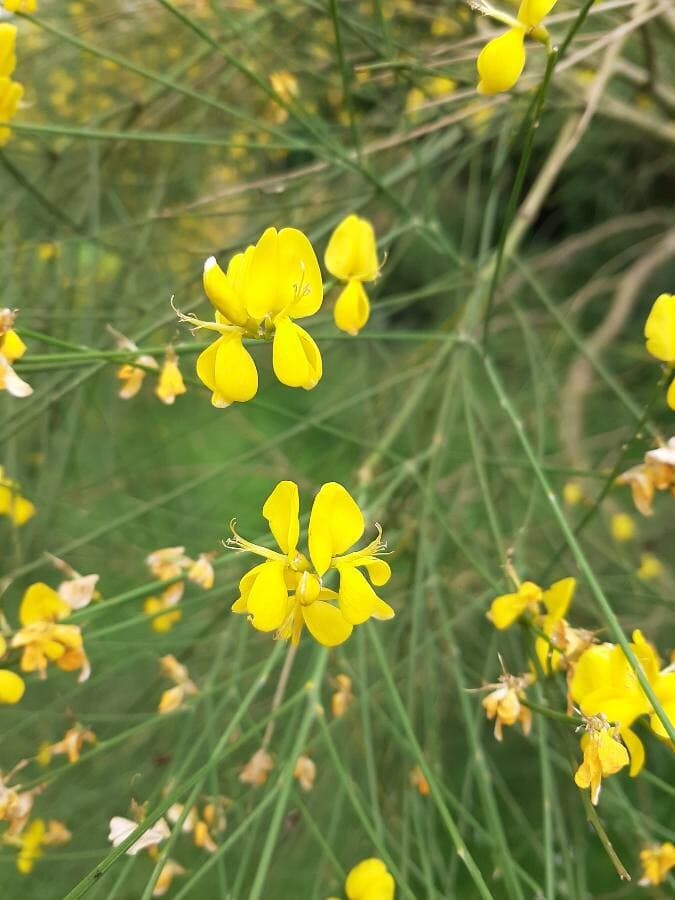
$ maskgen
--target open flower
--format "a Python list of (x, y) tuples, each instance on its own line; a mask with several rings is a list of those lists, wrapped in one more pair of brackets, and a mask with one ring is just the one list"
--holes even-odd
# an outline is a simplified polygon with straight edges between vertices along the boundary
[[(646, 349), (652, 356), (666, 364), (671, 370), (675, 368), (675, 295), (665, 294), (659, 296), (654, 303), (645, 324), (644, 333), (646, 341)], [(670, 408), (675, 410), (675, 378), (672, 378), (667, 394), (667, 402)]]
[(19, 618), (22, 626), (12, 637), (11, 648), (22, 648), (21, 667), (22, 672), (38, 672), (39, 678), (45, 678), (48, 665), (51, 661), (64, 671), (80, 670), (79, 682), (86, 681), (90, 673), (89, 662), (84, 651), (82, 635), (79, 627), (75, 625), (61, 624), (61, 620), (70, 614), (71, 608), (57, 593), (46, 584), (39, 582), (29, 586), (22, 599), (19, 611)]
[(22, 831), (15, 835), (3, 834), (3, 841), (18, 848), (19, 852), (16, 861), (18, 871), (23, 875), (28, 875), (32, 872), (37, 861), (43, 854), (43, 847), (61, 846), (71, 840), (71, 833), (59, 820), (51, 820), (47, 824), (41, 819), (35, 819)]
[(34, 504), (22, 495), (18, 484), (5, 476), (3, 467), (0, 465), (0, 515), (8, 516), (16, 527), (20, 527), (32, 518), (36, 512)]
[(669, 841), (662, 844), (643, 849), (640, 853), (640, 861), (643, 871), (643, 875), (639, 882), (640, 886), (654, 886), (664, 883), (671, 869), (675, 868), (675, 845)]
[(334, 313), (335, 324), (341, 330), (355, 336), (367, 323), (370, 313), (370, 303), (362, 283), (375, 280), (380, 273), (373, 227), (369, 221), (351, 213), (333, 231), (325, 252), (324, 261), (327, 269), (333, 276), (346, 283), (336, 302)]
[(212, 256), (204, 264), (204, 290), (215, 309), (215, 319), (212, 323), (179, 313), (180, 319), (199, 328), (216, 332), (221, 336), (198, 357), (196, 368), (198, 377), (212, 392), (212, 404), (221, 409), (235, 402), (245, 402), (256, 396), (258, 385), (258, 375), (253, 359), (243, 344), (243, 338), (273, 341), (273, 369), (280, 382), (291, 387), (314, 388), (322, 376), (322, 362), (319, 350), (311, 336), (294, 321), (314, 315), (323, 303), (323, 286), (318, 261), (308, 238), (300, 230), (268, 228), (256, 243), (232, 258), (225, 273)]
[[(586, 716), (604, 715), (608, 720), (617, 723), (620, 735), (629, 751), (631, 760), (630, 775), (636, 776), (644, 764), (645, 754), (643, 743), (631, 727), (637, 718), (643, 715), (650, 715), (650, 725), (655, 734), (663, 739), (667, 737), (664, 726), (654, 711), (640, 684), (632, 667), (620, 646), (606, 643), (590, 647), (580, 656), (570, 683), (570, 694)], [(640, 630), (634, 630), (631, 646), (657, 698), (671, 721), (675, 722), (675, 672), (667, 670), (659, 671), (660, 661), (655, 650), (645, 639)]]
[(394, 900), (395, 890), (395, 883), (393, 877), (388, 871), (384, 862), (377, 858), (368, 858), (356, 865), (348, 874), (345, 885), (345, 890), (348, 900)]
[(600, 714), (584, 718), (585, 735), (582, 740), (583, 760), (576, 772), (574, 778), (576, 784), (582, 790), (590, 788), (592, 804), (597, 805), (601, 787), (602, 778), (615, 774), (630, 762), (628, 752), (618, 736), (618, 730), (609, 724), (605, 716)]
[[(281, 481), (265, 502), (262, 510), (281, 552), (253, 544), (243, 539), (233, 530), (234, 537), (227, 541), (230, 547), (255, 553), (266, 560), (245, 574), (240, 582), (240, 596), (232, 606), (233, 612), (247, 614), (253, 627), (263, 632), (276, 632), (277, 637), (298, 644), (304, 625), (317, 641), (325, 646), (335, 646), (344, 642), (350, 636), (354, 626), (364, 622), (369, 618), (388, 619), (394, 616), (394, 610), (378, 597), (370, 583), (379, 586), (386, 584), (391, 574), (388, 564), (377, 555), (384, 549), (379, 528), (377, 538), (361, 550), (346, 553), (363, 535), (365, 523), (361, 510), (343, 486), (334, 482), (324, 484), (315, 498), (310, 516), (308, 532), (309, 559), (298, 550), (299, 531), (299, 492), (295, 482)], [(324, 586), (323, 579), (331, 569), (337, 573), (340, 585), (337, 592)], [(360, 572), (364, 568), (370, 581)]]
[(540, 40), (545, 40), (545, 30), (539, 28), (541, 21), (551, 11), (557, 0), (522, 0), (517, 16), (509, 30), (488, 42), (479, 55), (477, 61), (479, 80), (477, 91), (482, 94), (491, 95), (511, 90), (519, 79), (525, 66), (526, 54), (524, 42), (526, 36), (531, 35)]
[[(18, 398), (23, 398), (29, 396), (33, 393), (32, 387), (20, 378), (12, 367), (14, 362), (22, 358), (26, 351), (26, 345), (13, 328), (16, 312), (6, 308), (0, 310), (0, 391), (5, 390), (11, 395)], [(0, 119), (2, 119), (2, 80), (0, 77)], [(2, 55), (2, 38), (0, 33), (0, 58)]]

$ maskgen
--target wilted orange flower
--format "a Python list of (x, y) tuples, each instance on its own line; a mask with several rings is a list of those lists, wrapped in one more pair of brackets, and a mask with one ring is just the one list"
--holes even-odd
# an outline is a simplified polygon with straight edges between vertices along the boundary
[(269, 774), (274, 769), (274, 763), (272, 758), (268, 752), (264, 749), (260, 748), (253, 755), (239, 774), (239, 781), (243, 783), (258, 787), (266, 782)]
[(524, 735), (530, 734), (532, 715), (530, 710), (520, 702), (525, 699), (525, 690), (534, 680), (534, 676), (529, 673), (515, 677), (504, 670), (497, 683), (486, 685), (482, 690), (492, 691), (482, 701), (488, 720), (495, 720), (494, 736), (499, 741), (503, 741), (502, 725), (511, 726), (520, 721)]
[(316, 776), (316, 765), (312, 759), (306, 755), (302, 755), (297, 759), (294, 771), (293, 776), (298, 782), (303, 791), (308, 792), (313, 789)]
[(352, 703), (354, 698), (352, 691), (352, 680), (347, 674), (338, 674), (335, 679), (337, 690), (332, 696), (332, 713), (335, 718), (340, 717), (345, 714), (349, 707)]
[(75, 725), (66, 732), (62, 740), (51, 745), (43, 746), (40, 750), (41, 762), (44, 764), (49, 762), (53, 756), (60, 755), (66, 755), (71, 764), (79, 761), (80, 757), (80, 752), (85, 744), (95, 744), (97, 739), (95, 733), (91, 730), (76, 723)]
[(190, 678), (187, 667), (178, 662), (173, 655), (166, 655), (160, 659), (160, 666), (162, 674), (175, 682), (175, 686), (163, 692), (158, 709), (161, 714), (169, 713), (182, 707), (187, 697), (196, 695), (199, 691)]
[(669, 491), (675, 497), (675, 437), (672, 437), (666, 445), (646, 452), (643, 464), (632, 467), (617, 478), (617, 484), (630, 486), (634, 503), (639, 512), (650, 517), (653, 513), (652, 504), (655, 491)]
[(416, 789), (420, 795), (425, 797), (430, 794), (430, 786), (420, 767), (417, 765), (410, 771), (409, 780), (410, 786)]
[(643, 871), (643, 876), (638, 883), (642, 886), (657, 885), (664, 883), (671, 869), (675, 868), (675, 845), (669, 842), (643, 849), (640, 854), (640, 860)]
[(582, 740), (583, 761), (577, 770), (574, 777), (575, 782), (581, 790), (590, 788), (592, 805), (597, 805), (601, 787), (602, 778), (615, 774), (623, 767), (629, 765), (629, 754), (618, 735), (618, 729), (610, 725), (603, 714), (583, 718), (586, 732)]

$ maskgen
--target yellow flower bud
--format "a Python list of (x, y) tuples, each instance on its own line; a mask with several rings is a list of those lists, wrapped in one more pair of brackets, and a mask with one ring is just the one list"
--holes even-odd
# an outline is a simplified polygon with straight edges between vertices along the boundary
[(513, 28), (502, 35), (490, 41), (482, 50), (478, 57), (477, 66), (479, 76), (478, 93), (490, 95), (508, 91), (516, 84), (523, 70), (526, 57), (524, 44), (525, 28)]

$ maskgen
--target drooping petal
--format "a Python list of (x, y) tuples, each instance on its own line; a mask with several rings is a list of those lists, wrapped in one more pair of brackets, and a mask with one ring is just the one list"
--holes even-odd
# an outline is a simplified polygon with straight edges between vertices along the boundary
[(242, 333), (232, 332), (219, 338), (198, 357), (196, 371), (199, 378), (213, 393), (212, 402), (214, 406), (222, 407), (235, 402), (245, 402), (253, 398), (257, 392), (258, 384), (258, 376), (254, 361), (242, 342)]
[(337, 327), (348, 334), (355, 336), (367, 324), (370, 314), (370, 305), (368, 297), (361, 281), (353, 279), (349, 281), (338, 297), (334, 309), (334, 320)]
[(283, 317), (277, 321), (273, 342), (273, 366), (275, 374), (280, 382), (290, 387), (301, 387), (307, 390), (314, 388), (322, 377), (322, 359), (317, 345), (307, 332), (288, 318)]
[(335, 482), (330, 482), (323, 485), (315, 498), (310, 515), (308, 534), (309, 553), (316, 572), (321, 576), (329, 569), (333, 557), (345, 552), (359, 540), (365, 529), (363, 514), (354, 500), (343, 486)]
[(634, 731), (629, 728), (620, 728), (620, 734), (628, 751), (630, 758), (630, 763), (629, 776), (634, 777), (640, 772), (644, 765), (645, 759), (645, 751), (643, 743)]
[(353, 627), (344, 617), (339, 609), (329, 603), (317, 600), (308, 605), (301, 607), (304, 621), (311, 635), (319, 643), (327, 647), (332, 647), (341, 644), (350, 637)]
[(0, 390), (6, 390), (11, 396), (22, 399), (33, 394), (33, 388), (16, 373), (10, 364), (0, 352)]
[(370, 584), (359, 570), (351, 566), (344, 566), (339, 568), (340, 584), (338, 593), (340, 610), (347, 621), (355, 625), (362, 624), (372, 615), (378, 598)]
[(265, 502), (262, 510), (263, 516), (267, 519), (271, 531), (281, 550), (293, 561), (295, 554), (299, 537), (299, 494), (297, 484), (291, 481), (281, 481), (274, 489)]
[(212, 304), (225, 318), (229, 322), (240, 325), (246, 325), (248, 317), (245, 306), (243, 296), (237, 295), (233, 283), (218, 264), (215, 257), (211, 256), (204, 262), (203, 279), (203, 284), (206, 295)]
[(524, 44), (525, 28), (513, 28), (488, 43), (482, 50), (477, 59), (477, 67), (480, 80), (477, 89), (480, 94), (490, 95), (508, 91), (516, 84), (523, 70), (526, 56)]
[(646, 350), (657, 359), (675, 366), (675, 295), (661, 294), (654, 303), (645, 324), (644, 333), (646, 340)]
[(333, 276), (343, 281), (354, 279), (361, 281), (372, 281), (378, 276), (379, 268), (374, 230), (370, 222), (351, 213), (334, 229), (325, 252), (324, 260), (326, 268)]
[(269, 561), (263, 564), (247, 598), (247, 610), (251, 618), (251, 624), (258, 630), (265, 632), (275, 631), (281, 627), (286, 616), (288, 601), (288, 594), (284, 578), (284, 564), (274, 561)]
[(391, 569), (388, 563), (384, 560), (375, 556), (369, 556), (352, 560), (351, 564), (356, 566), (365, 568), (372, 583), (377, 586), (383, 586), (389, 582), (391, 575)]

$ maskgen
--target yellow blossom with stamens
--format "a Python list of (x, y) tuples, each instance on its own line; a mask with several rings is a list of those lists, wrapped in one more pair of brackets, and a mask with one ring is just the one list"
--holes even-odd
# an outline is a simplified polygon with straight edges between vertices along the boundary
[[(13, 369), (13, 363), (22, 358), (28, 348), (13, 328), (16, 312), (6, 308), (0, 310), (0, 390), (6, 390), (12, 397), (21, 398), (29, 396), (33, 393), (32, 387), (26, 382), (21, 379)], [(2, 81), (0, 77), (0, 94), (2, 90)], [(0, 118), (2, 118), (1, 111), (1, 98), (0, 101)]]
[(388, 871), (384, 862), (377, 858), (369, 858), (358, 863), (348, 874), (345, 885), (347, 900), (394, 900), (395, 892), (395, 883), (393, 877)]
[(486, 711), (487, 720), (495, 720), (494, 736), (500, 743), (503, 739), (502, 726), (513, 726), (516, 722), (520, 722), (523, 732), (526, 736), (530, 733), (532, 717), (531, 711), (520, 702), (525, 699), (525, 690), (534, 680), (534, 676), (529, 673), (517, 677), (504, 671), (497, 683), (487, 685), (482, 689), (491, 691), (481, 702)]
[(601, 787), (602, 778), (615, 774), (629, 763), (629, 753), (617, 735), (617, 729), (609, 724), (604, 714), (585, 718), (584, 725), (586, 732), (582, 740), (583, 760), (574, 776), (575, 783), (582, 790), (590, 788), (592, 805), (597, 805)]
[(24, 497), (21, 493), (17, 483), (7, 478), (4, 473), (4, 469), (0, 465), (0, 515), (8, 516), (16, 527), (20, 527), (30, 520), (36, 513), (36, 509), (33, 503)]
[(157, 385), (155, 391), (156, 396), (166, 405), (172, 405), (175, 401), (176, 397), (186, 393), (186, 389), (178, 364), (178, 358), (173, 350), (170, 346), (166, 352), (165, 359), (161, 369)]
[(323, 285), (318, 262), (310, 241), (300, 230), (268, 228), (256, 243), (232, 258), (225, 273), (212, 256), (204, 265), (204, 290), (216, 311), (214, 322), (209, 322), (178, 313), (181, 320), (200, 328), (220, 333), (220, 337), (199, 356), (196, 367), (198, 377), (212, 392), (212, 404), (221, 409), (235, 402), (245, 402), (255, 396), (258, 388), (258, 376), (254, 362), (242, 339), (273, 340), (273, 369), (279, 381), (288, 386), (312, 389), (322, 377), (322, 362), (319, 350), (311, 336), (294, 320), (314, 315), (323, 303)]
[[(333, 482), (323, 485), (313, 502), (308, 531), (309, 560), (297, 547), (299, 536), (299, 492), (295, 482), (283, 481), (278, 484), (263, 506), (263, 512), (281, 552), (253, 544), (243, 539), (233, 530), (234, 537), (227, 542), (230, 547), (255, 553), (266, 560), (246, 573), (240, 581), (240, 596), (232, 606), (232, 612), (246, 614), (254, 628), (266, 632), (276, 632), (277, 637), (298, 644), (304, 625), (317, 641), (325, 646), (335, 646), (344, 642), (351, 634), (354, 627), (370, 618), (387, 619), (394, 617), (394, 610), (378, 597), (370, 583), (378, 586), (386, 584), (391, 574), (389, 565), (377, 556), (384, 548), (379, 527), (377, 538), (361, 550), (345, 553), (363, 535), (365, 524), (361, 510), (343, 486)], [(333, 569), (340, 579), (338, 592), (324, 586), (322, 578)], [(370, 581), (360, 572), (361, 567), (367, 571)]]
[(675, 845), (671, 842), (667, 842), (644, 849), (640, 852), (640, 862), (642, 867), (643, 875), (639, 882), (640, 886), (656, 886), (665, 882), (669, 872), (675, 867)]
[[(663, 724), (654, 711), (640, 684), (632, 667), (620, 646), (606, 643), (592, 646), (583, 653), (576, 664), (570, 683), (570, 696), (586, 716), (604, 714), (608, 720), (617, 723), (621, 737), (629, 750), (631, 762), (630, 775), (636, 776), (643, 766), (645, 758), (644, 745), (631, 727), (637, 718), (643, 715), (650, 715), (650, 727), (658, 737), (665, 740), (667, 735)], [(675, 724), (675, 673), (668, 668), (659, 671), (660, 661), (655, 649), (645, 639), (640, 630), (634, 630), (631, 647), (667, 717)]]
[(351, 213), (333, 231), (325, 252), (324, 261), (327, 269), (333, 276), (347, 283), (335, 303), (334, 318), (337, 327), (348, 334), (355, 335), (364, 327), (370, 317), (370, 303), (362, 283), (373, 281), (379, 276), (379, 267), (374, 230), (370, 222)]

